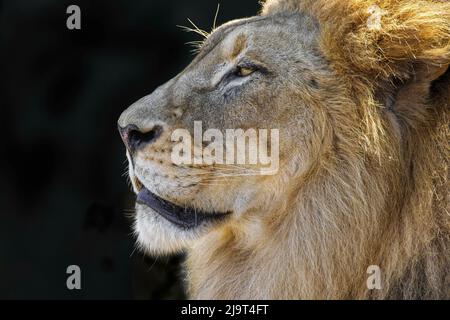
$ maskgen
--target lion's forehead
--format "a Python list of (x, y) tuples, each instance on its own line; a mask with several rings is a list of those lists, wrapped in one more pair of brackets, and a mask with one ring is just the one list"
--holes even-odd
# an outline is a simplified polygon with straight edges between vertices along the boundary
[(240, 52), (246, 48), (251, 49), (253, 54), (268, 54), (273, 55), (273, 52), (285, 50), (288, 46), (293, 49), (292, 43), (298, 44), (298, 50), (307, 47), (300, 44), (304, 43), (310, 46), (317, 36), (318, 25), (312, 17), (306, 15), (281, 13), (274, 16), (258, 16), (242, 19), (232, 21), (221, 26), (211, 33), (204, 43), (198, 55), (186, 70), (200, 70), (205, 68), (205, 64), (209, 63), (214, 64), (219, 60), (236, 58)]

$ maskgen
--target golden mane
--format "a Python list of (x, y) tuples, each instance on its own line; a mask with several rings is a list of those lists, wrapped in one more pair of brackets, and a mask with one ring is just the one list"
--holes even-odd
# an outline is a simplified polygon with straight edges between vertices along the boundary
[[(273, 212), (263, 223), (267, 228), (266, 238), (259, 239), (258, 252), (246, 249), (250, 231), (248, 226), (229, 226), (222, 233), (212, 233), (191, 249), (188, 261), (190, 292), (193, 297), (240, 298), (450, 298), (450, 224), (448, 184), (450, 74), (448, 68), (450, 61), (450, 3), (441, 1), (403, 0), (370, 1), (356, 0), (269, 0), (263, 5), (262, 16), (295, 11), (305, 12), (318, 20), (321, 30), (320, 47), (335, 71), (348, 95), (335, 98), (336, 103), (327, 109), (334, 122), (330, 123), (332, 131), (324, 135), (331, 141), (316, 141), (317, 146), (329, 143), (329, 149), (302, 179), (301, 187), (291, 192), (278, 212)], [(382, 270), (383, 290), (366, 290), (367, 268), (377, 264)], [(395, 96), (394, 112), (399, 126), (394, 128), (389, 116), (380, 116), (381, 102), (391, 95)], [(373, 4), (382, 11), (380, 28), (368, 26)], [(354, 118), (342, 109), (356, 109)], [(255, 272), (241, 273), (248, 268)]]

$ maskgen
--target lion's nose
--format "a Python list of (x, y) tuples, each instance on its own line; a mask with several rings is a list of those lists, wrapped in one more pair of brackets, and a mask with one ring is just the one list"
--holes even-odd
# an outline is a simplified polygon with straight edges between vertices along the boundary
[(131, 124), (124, 127), (118, 126), (119, 132), (124, 143), (131, 154), (138, 150), (154, 142), (161, 136), (163, 129), (160, 125), (155, 125), (150, 129), (140, 129), (135, 125)]

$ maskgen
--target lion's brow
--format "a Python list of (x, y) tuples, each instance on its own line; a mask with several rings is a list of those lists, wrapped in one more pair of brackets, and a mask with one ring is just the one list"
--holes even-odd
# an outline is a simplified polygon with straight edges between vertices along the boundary
[(226, 24), (220, 27), (214, 32), (211, 35), (205, 42), (200, 52), (194, 60), (193, 64), (200, 60), (213, 50), (213, 49), (225, 39), (225, 37), (238, 27), (249, 24), (255, 23), (267, 19), (267, 17), (257, 16), (238, 20), (229, 24)]

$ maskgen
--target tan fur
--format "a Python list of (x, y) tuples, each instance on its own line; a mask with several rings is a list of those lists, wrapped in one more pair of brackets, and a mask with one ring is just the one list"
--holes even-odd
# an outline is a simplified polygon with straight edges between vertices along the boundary
[(233, 50), (230, 58), (232, 59), (236, 58), (239, 54), (244, 48), (246, 43), (246, 37), (243, 35), (239, 35), (236, 39), (235, 41)]
[[(396, 102), (403, 121), (411, 124), (406, 135), (397, 140), (377, 114), (377, 106), (372, 92), (394, 77), (408, 79), (414, 76), (411, 71), (415, 60), (425, 63), (449, 63), (450, 5), (418, 1), (385, 1), (378, 3), (388, 10), (389, 17), (383, 17), (383, 28), (380, 34), (374, 34), (365, 28), (367, 1), (328, 1), (291, 1), (287, 6), (312, 12), (323, 21), (322, 47), (348, 84), (361, 108), (359, 120), (340, 118), (335, 123), (345, 142), (332, 154), (322, 160), (323, 171), (313, 173), (295, 197), (287, 198), (284, 210), (274, 212), (267, 221), (267, 236), (259, 241), (258, 252), (248, 250), (241, 244), (239, 231), (243, 226), (231, 227), (220, 236), (213, 235), (199, 247), (195, 247), (189, 261), (192, 296), (226, 298), (427, 298), (450, 297), (450, 264), (448, 196), (448, 86), (440, 91), (442, 102), (447, 97), (447, 105), (436, 105), (434, 110), (426, 113), (424, 102), (415, 100), (415, 92), (404, 91), (404, 100)], [(366, 270), (369, 265), (380, 265), (383, 278), (383, 289), (370, 291), (366, 286)], [(280, 10), (285, 4), (268, 2), (263, 11)], [(322, 214), (318, 217), (304, 217), (311, 209)], [(201, 287), (213, 273), (216, 282), (207, 281), (208, 287)], [(380, 83), (373, 83), (371, 76), (376, 74)], [(277, 216), (283, 216), (282, 221), (274, 225)], [(340, 104), (338, 108), (350, 107)]]
[[(289, 79), (279, 83), (276, 97), (269, 92), (259, 93), (260, 103), (277, 102), (272, 112), (259, 119), (288, 128), (281, 147), (281, 172), (273, 177), (243, 178), (229, 182), (228, 187), (212, 186), (195, 189), (199, 196), (189, 195), (189, 200), (172, 195), (172, 201), (187, 201), (204, 208), (212, 204), (220, 209), (234, 208), (244, 201), (232, 192), (248, 192), (255, 201), (248, 202), (235, 218), (183, 243), (188, 249), (187, 278), (191, 298), (241, 299), (367, 299), (450, 298), (450, 223), (448, 183), (450, 74), (448, 68), (450, 61), (450, 3), (445, 1), (399, 0), (372, 1), (368, 0), (269, 0), (263, 5), (262, 17), (304, 14), (318, 23), (319, 30), (314, 40), (327, 63), (325, 69), (305, 67), (299, 74), (293, 61), (283, 74)], [(382, 277), (382, 290), (367, 290), (367, 268), (371, 265), (379, 265)], [(200, 57), (169, 86), (179, 87), (184, 76), (195, 70), (207, 70), (216, 60), (204, 62), (200, 52)], [(369, 28), (366, 21), (371, 17), (368, 8), (376, 3), (383, 11), (380, 29)], [(229, 46), (234, 58), (253, 40), (240, 37)], [(291, 46), (295, 44), (295, 35), (267, 33), (272, 39), (267, 40), (273, 47), (291, 35)], [(309, 78), (314, 79), (319, 88), (302, 85)], [(263, 59), (256, 49), (248, 54), (255, 59)], [(296, 119), (310, 119), (299, 125)], [(247, 116), (240, 108), (239, 118)], [(157, 247), (147, 241), (145, 246)], [(249, 115), (246, 123), (254, 120)]]

